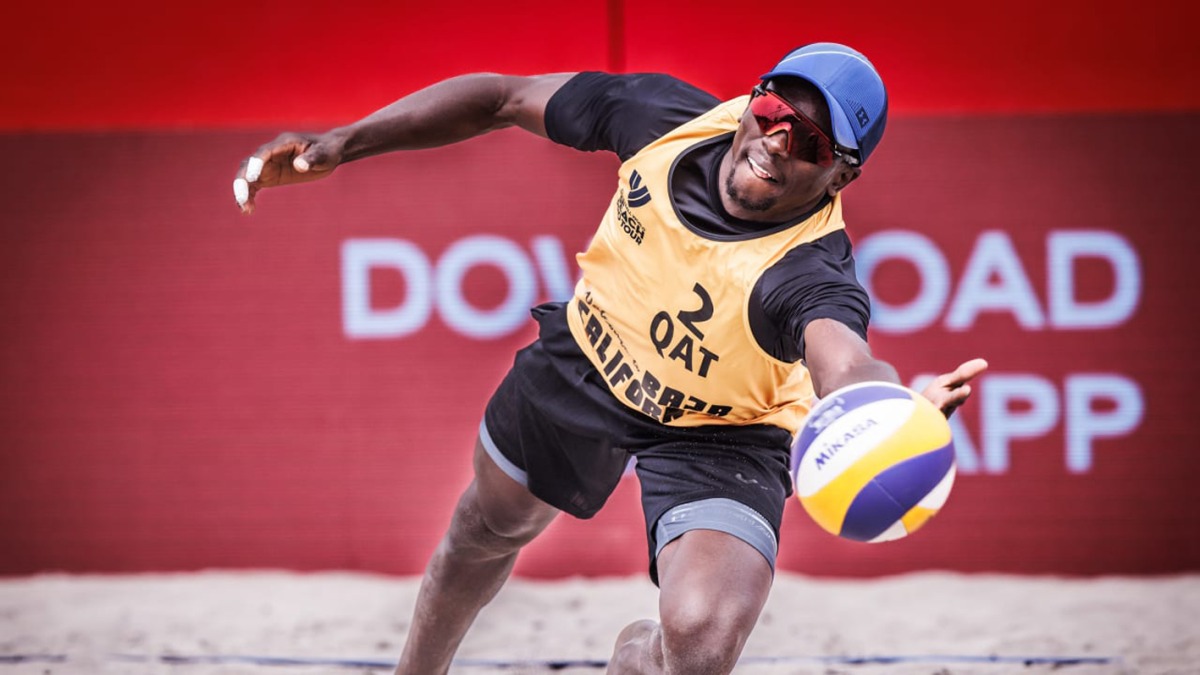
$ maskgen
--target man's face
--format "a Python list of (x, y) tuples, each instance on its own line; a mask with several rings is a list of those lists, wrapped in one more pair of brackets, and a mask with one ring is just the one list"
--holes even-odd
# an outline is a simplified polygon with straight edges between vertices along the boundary
[[(729, 151), (721, 164), (722, 198), (726, 210), (733, 216), (749, 221), (782, 222), (803, 215), (812, 209), (826, 195), (834, 195), (857, 177), (861, 171), (837, 158), (831, 166), (824, 167), (797, 158), (788, 153), (789, 131), (783, 128), (764, 134), (753, 116), (747, 111), (743, 115)], [(775, 78), (765, 84), (767, 88), (776, 92), (816, 123), (828, 136), (832, 136), (829, 110), (824, 98), (814, 86), (797, 78)]]

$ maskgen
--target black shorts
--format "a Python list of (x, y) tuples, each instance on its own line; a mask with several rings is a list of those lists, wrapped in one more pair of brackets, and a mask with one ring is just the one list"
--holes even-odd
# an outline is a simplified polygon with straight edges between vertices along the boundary
[(792, 437), (787, 430), (771, 425), (670, 427), (625, 406), (614, 397), (569, 331), (564, 303), (550, 303), (534, 308), (533, 314), (540, 324), (539, 339), (517, 353), (514, 364), (487, 405), (479, 436), (490, 456), (508, 474), (548, 504), (582, 519), (591, 517), (605, 504), (633, 456), (641, 487), (652, 578), (657, 582), (655, 559), (665, 544), (691, 529), (715, 529), (735, 535), (758, 549), (774, 568), (783, 506), (792, 489), (789, 466)]

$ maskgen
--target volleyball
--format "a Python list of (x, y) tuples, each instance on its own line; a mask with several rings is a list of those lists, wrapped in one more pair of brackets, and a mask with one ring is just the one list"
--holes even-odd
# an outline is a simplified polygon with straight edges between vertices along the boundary
[(798, 435), (792, 457), (792, 472), (796, 494), (807, 513), (826, 531), (846, 539), (874, 543), (902, 538), (916, 531), (943, 507), (955, 479), (955, 455), (950, 427), (943, 413), (921, 394), (900, 385), (884, 382), (868, 382), (846, 386), (827, 395), (812, 409)]

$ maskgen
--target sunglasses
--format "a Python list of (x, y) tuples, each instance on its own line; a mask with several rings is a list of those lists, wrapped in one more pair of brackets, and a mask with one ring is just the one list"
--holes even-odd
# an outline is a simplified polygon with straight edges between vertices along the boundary
[(754, 88), (749, 105), (749, 110), (764, 135), (771, 135), (782, 129), (787, 131), (788, 154), (798, 159), (824, 167), (830, 167), (837, 158), (843, 158), (850, 166), (857, 166), (860, 162), (850, 149), (839, 146), (813, 121), (776, 92), (767, 89), (761, 84)]

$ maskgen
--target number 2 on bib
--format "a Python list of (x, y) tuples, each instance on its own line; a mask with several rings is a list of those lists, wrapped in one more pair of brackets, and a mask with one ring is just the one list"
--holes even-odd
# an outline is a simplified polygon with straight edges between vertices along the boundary
[[(697, 341), (704, 339), (704, 333), (698, 325), (711, 319), (714, 313), (714, 306), (711, 296), (703, 286), (696, 282), (692, 290), (699, 297), (699, 308), (677, 311), (674, 318), (665, 310), (658, 312), (651, 321), (649, 332), (650, 338), (659, 356), (680, 361), (688, 371), (697, 373), (702, 377), (707, 377), (711, 364), (719, 360), (719, 355), (707, 349)], [(676, 324), (683, 327), (687, 332), (680, 330), (680, 338), (676, 341)]]

